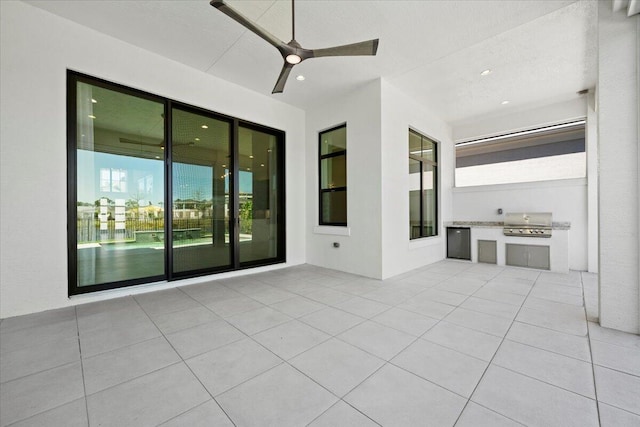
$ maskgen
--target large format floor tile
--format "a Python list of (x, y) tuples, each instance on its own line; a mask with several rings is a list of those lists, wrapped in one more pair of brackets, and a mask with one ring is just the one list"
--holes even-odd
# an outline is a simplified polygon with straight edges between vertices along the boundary
[(62, 427), (105, 425), (130, 426), (361, 426), (386, 425), (455, 426), (640, 426), (640, 336), (603, 328), (585, 319), (597, 319), (597, 312), (585, 315), (582, 297), (597, 298), (597, 276), (584, 273), (557, 274), (534, 270), (447, 260), (382, 281), (309, 265), (298, 266), (103, 301), (26, 316), (0, 320), (0, 425)]
[(384, 360), (388, 360), (397, 354), (415, 340), (415, 337), (371, 321), (367, 321), (339, 335), (338, 338), (364, 350)]
[(188, 365), (210, 393), (214, 397), (249, 379), (262, 373), (281, 363), (282, 360), (252, 340), (244, 339), (200, 355), (186, 361)]
[(308, 427), (332, 427), (339, 426), (362, 427), (375, 427), (379, 425), (354, 408), (343, 401), (339, 401), (333, 406), (313, 421)]
[(166, 335), (167, 339), (184, 360), (211, 350), (218, 348), (227, 344), (244, 338), (243, 334), (232, 326), (223, 321), (215, 321)]
[(471, 398), (475, 402), (509, 418), (513, 419), (528, 426), (559, 426), (567, 427), (571, 426), (582, 427), (598, 425), (598, 417), (595, 401), (562, 389), (497, 366), (491, 365)]
[(330, 335), (323, 332), (296, 320), (293, 320), (288, 322), (256, 334), (253, 338), (265, 347), (283, 359), (287, 360), (330, 338)]
[(500, 337), (504, 337), (508, 330), (512, 322), (510, 319), (470, 310), (463, 308), (457, 308), (448, 315), (445, 319), (448, 322), (489, 334)]
[(0, 425), (4, 426), (84, 397), (81, 364), (78, 362), (73, 363), (7, 382), (0, 387)]
[(640, 399), (637, 398), (640, 396), (640, 377), (602, 367), (596, 365), (594, 368), (597, 392), (600, 401), (615, 407), (640, 415)]
[(493, 361), (494, 364), (573, 392), (595, 400), (595, 395), (593, 373), (591, 364), (579, 360), (508, 340), (504, 340)]
[(384, 361), (353, 346), (334, 338), (307, 351), (291, 360), (290, 364), (338, 396), (343, 396), (355, 387), (384, 364)]
[(588, 339), (584, 336), (578, 336), (556, 331), (554, 330), (519, 322), (514, 322), (506, 337), (507, 339), (560, 354), (589, 362), (591, 358)]
[(185, 426), (194, 427), (208, 427), (212, 426), (221, 427), (233, 427), (234, 425), (217, 403), (213, 400), (210, 400), (202, 404), (169, 420), (161, 425), (163, 427), (181, 427)]
[(371, 320), (394, 329), (407, 333), (414, 336), (421, 336), (439, 322), (438, 320), (409, 311), (398, 308), (392, 308), (372, 318)]
[(593, 357), (593, 362), (597, 365), (610, 368), (640, 377), (640, 349), (636, 350), (632, 348), (611, 344), (595, 340), (591, 340), (591, 346)]
[(453, 425), (464, 407), (466, 399), (404, 370), (391, 365), (386, 365), (378, 371), (345, 397), (344, 400), (378, 423), (385, 426), (448, 426)]
[(418, 340), (393, 359), (391, 363), (458, 394), (468, 398), (475, 388), (488, 365), (486, 362), (424, 340)]
[(176, 363), (181, 359), (164, 337), (160, 337), (98, 355), (83, 360), (85, 388), (87, 394), (91, 394)]
[(268, 371), (220, 395), (217, 400), (222, 407), (238, 427), (245, 426), (300, 426), (311, 422), (335, 403), (339, 399), (299, 372), (288, 365), (283, 364)]
[(186, 329), (216, 320), (220, 319), (217, 315), (207, 308), (203, 306), (199, 306), (179, 311), (152, 316), (151, 317), (153, 321), (163, 334), (167, 334)]
[(422, 338), (449, 348), (486, 361), (490, 361), (501, 343), (502, 339), (499, 337), (444, 321), (442, 321), (435, 326), (422, 336)]
[(320, 330), (325, 332), (330, 335), (336, 335), (365, 321), (365, 319), (360, 317), (331, 307), (327, 307), (322, 310), (311, 313), (298, 319), (303, 322)]
[(210, 399), (209, 395), (201, 384), (184, 363), (178, 363), (157, 371), (88, 396), (87, 403), (90, 421), (91, 425), (112, 426), (125, 426), (129, 425), (144, 426), (152, 426), (157, 425), (199, 405)]
[(79, 342), (77, 337), (71, 337), (53, 341), (48, 341), (28, 347), (2, 353), (0, 357), (0, 383), (2, 383), (32, 374), (80, 360), (80, 355)]
[(11, 425), (11, 427), (88, 427), (88, 422), (85, 397), (69, 403), (64, 404), (55, 408), (38, 414)]
[(465, 408), (456, 425), (456, 427), (520, 427), (523, 425), (473, 402), (469, 402)]

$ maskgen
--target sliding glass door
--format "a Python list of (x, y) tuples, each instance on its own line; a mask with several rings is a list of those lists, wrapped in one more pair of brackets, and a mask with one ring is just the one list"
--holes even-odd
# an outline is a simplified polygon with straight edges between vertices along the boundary
[(285, 261), (284, 176), (284, 134), (279, 131), (182, 104), (171, 100), (68, 71), (68, 220), (69, 294), (77, 294), (163, 280), (170, 280)]
[(162, 120), (164, 113), (164, 103), (147, 97), (141, 97), (78, 81), (76, 88), (75, 134), (77, 142), (72, 154), (75, 158), (75, 178), (72, 190), (76, 194), (73, 208), (75, 212), (76, 249), (72, 255), (76, 258), (77, 288), (121, 282), (134, 283), (142, 278), (161, 277), (165, 275), (165, 254), (162, 236), (164, 229), (163, 209), (164, 195), (164, 164), (161, 146), (164, 136)]
[(280, 230), (278, 220), (282, 207), (279, 201), (283, 199), (279, 174), (282, 170), (277, 136), (248, 126), (240, 126), (239, 131), (238, 177), (239, 181), (239, 259), (241, 266), (276, 258), (278, 253), (279, 235)]
[(232, 261), (232, 247), (230, 239), (230, 209), (229, 211), (231, 125), (229, 121), (221, 120), (199, 113), (172, 108), (172, 213), (172, 224), (173, 272), (177, 275), (183, 273), (223, 267), (230, 268)]

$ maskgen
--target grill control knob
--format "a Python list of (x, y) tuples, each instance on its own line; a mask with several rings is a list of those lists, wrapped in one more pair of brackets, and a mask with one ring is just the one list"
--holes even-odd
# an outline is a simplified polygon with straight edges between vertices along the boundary
[(523, 229), (519, 229), (519, 233), (523, 233)]

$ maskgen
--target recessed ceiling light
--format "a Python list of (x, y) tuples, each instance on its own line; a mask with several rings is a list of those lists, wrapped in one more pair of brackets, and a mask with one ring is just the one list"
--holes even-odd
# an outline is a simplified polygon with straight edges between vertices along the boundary
[(299, 75), (295, 78), (299, 81), (303, 81), (305, 80), (305, 76), (301, 75)]
[(492, 70), (488, 69), (483, 70), (480, 74), (481, 76), (485, 76), (491, 74), (492, 72)]
[(92, 119), (96, 119), (96, 116), (92, 115), (88, 115), (88, 117)]
[(506, 105), (510, 103), (510, 101), (506, 100), (505, 100), (501, 102), (502, 105)]
[(195, 141), (200, 141), (200, 138), (197, 138), (196, 136)]
[(222, 167), (225, 168), (228, 166), (225, 164), (223, 164)]
[(262, 164), (259, 166), (263, 167), (266, 165)]
[(208, 129), (208, 126), (203, 124), (201, 127), (203, 129)]
[(272, 152), (272, 150), (270, 149), (268, 149), (267, 152)]
[(160, 157), (159, 156), (155, 156), (156, 159), (160, 159)]
[(163, 146), (161, 146), (160, 149), (163, 150), (166, 148)]
[(252, 159), (255, 157), (252, 155), (248, 156)]
[(247, 171), (250, 171), (251, 169), (252, 168), (247, 168)]
[(93, 103), (97, 103), (98, 101), (97, 100), (92, 98), (91, 101)]

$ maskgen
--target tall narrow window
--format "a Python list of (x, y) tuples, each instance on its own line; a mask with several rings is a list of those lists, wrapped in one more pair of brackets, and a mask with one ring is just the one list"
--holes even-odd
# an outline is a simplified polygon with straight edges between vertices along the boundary
[(319, 133), (319, 155), (320, 187), (319, 210), (319, 225), (347, 226), (347, 157), (346, 124), (335, 128)]
[(438, 227), (437, 216), (438, 212), (437, 201), (438, 190), (437, 179), (437, 143), (430, 139), (410, 129), (409, 134), (409, 163), (410, 185), (409, 197), (410, 209), (410, 239), (434, 236), (438, 235)]

